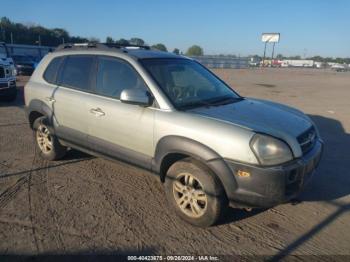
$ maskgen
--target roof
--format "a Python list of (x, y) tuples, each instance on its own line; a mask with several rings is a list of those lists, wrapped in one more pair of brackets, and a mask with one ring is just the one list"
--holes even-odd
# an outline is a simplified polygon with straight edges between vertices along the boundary
[(83, 51), (88, 51), (92, 53), (98, 51), (111, 52), (115, 52), (122, 53), (131, 57), (139, 59), (150, 58), (178, 58), (182, 56), (171, 53), (150, 49), (150, 46), (123, 45), (115, 44), (102, 44), (98, 43), (98, 44), (93, 43), (73, 44), (69, 43), (67, 44), (63, 44), (57, 47), (54, 52), (58, 52)]

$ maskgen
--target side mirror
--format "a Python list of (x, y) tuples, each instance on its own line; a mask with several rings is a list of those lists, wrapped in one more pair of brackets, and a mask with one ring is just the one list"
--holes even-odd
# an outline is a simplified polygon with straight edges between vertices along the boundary
[(153, 101), (153, 99), (149, 92), (141, 89), (135, 89), (124, 89), (121, 93), (120, 98), (121, 102), (131, 104), (138, 105), (146, 107), (151, 105)]

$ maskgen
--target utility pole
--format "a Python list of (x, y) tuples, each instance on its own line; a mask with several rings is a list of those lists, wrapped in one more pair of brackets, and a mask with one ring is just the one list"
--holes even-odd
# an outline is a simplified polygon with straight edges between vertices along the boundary
[(274, 56), (275, 42), (273, 44), (272, 56), (271, 60), (273, 60)]
[(263, 58), (263, 62), (262, 66), (264, 67), (265, 63), (264, 63), (266, 55), (266, 49), (267, 41), (265, 42), (264, 53)]
[(13, 33), (11, 31), (10, 35), (11, 39), (11, 44), (15, 43), (13, 41)]

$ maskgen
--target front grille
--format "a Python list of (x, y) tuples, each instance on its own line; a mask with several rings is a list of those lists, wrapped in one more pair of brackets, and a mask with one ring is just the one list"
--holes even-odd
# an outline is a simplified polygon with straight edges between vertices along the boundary
[(5, 78), (5, 68), (0, 66), (0, 78)]
[(313, 126), (307, 130), (300, 135), (299, 135), (297, 139), (301, 147), (303, 154), (305, 154), (311, 150), (314, 146), (316, 141), (317, 136), (315, 128)]
[(6, 82), (4, 83), (0, 83), (0, 89), (8, 88), (8, 83)]

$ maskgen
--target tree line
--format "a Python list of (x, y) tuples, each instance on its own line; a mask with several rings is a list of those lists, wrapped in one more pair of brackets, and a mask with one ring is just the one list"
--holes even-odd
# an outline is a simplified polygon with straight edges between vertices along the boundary
[[(93, 37), (88, 38), (77, 36), (71, 36), (67, 30), (60, 28), (49, 29), (39, 25), (33, 24), (29, 24), (25, 25), (21, 23), (12, 22), (9, 18), (3, 16), (0, 20), (0, 42), (33, 45), (40, 45), (54, 47), (64, 43), (73, 43), (96, 42), (100, 42), (100, 39)], [(145, 41), (140, 38), (123, 39), (115, 40), (109, 35), (104, 42), (109, 43), (114, 43), (124, 45), (146, 45)], [(185, 53), (186, 55), (193, 56), (200, 56), (204, 54), (203, 49), (197, 45), (192, 45)], [(167, 52), (167, 47), (161, 43), (151, 45), (151, 48)], [(171, 52), (178, 54), (183, 54), (178, 48), (174, 48)]]
[[(63, 43), (100, 42), (100, 39), (93, 37), (88, 38), (77, 36), (71, 36), (67, 30), (60, 28), (49, 29), (40, 25), (30, 24), (25, 25), (21, 23), (12, 22), (9, 18), (3, 16), (0, 20), (0, 41), (18, 44), (39, 45), (55, 47)], [(134, 45), (144, 45), (146, 44), (144, 40), (136, 37), (129, 39), (125, 39), (121, 38), (117, 40), (110, 36), (105, 39), (105, 43), (113, 43), (127, 45), (129, 44)], [(350, 64), (350, 58), (341, 58), (339, 57), (335, 58), (329, 57), (315, 56), (306, 58), (304, 59), (310, 59), (321, 62), (333, 62)], [(184, 52), (185, 55), (192, 56), (200, 56), (204, 55), (203, 48), (197, 45), (193, 45)], [(168, 51), (167, 47), (162, 43), (158, 43), (151, 45), (151, 48), (163, 51)], [(285, 59), (301, 59), (301, 56), (285, 56), (279, 53), (275, 58), (280, 60)], [(178, 48), (174, 48), (171, 52), (178, 54), (184, 54)], [(253, 57), (260, 59), (263, 58), (258, 55), (254, 55)]]

